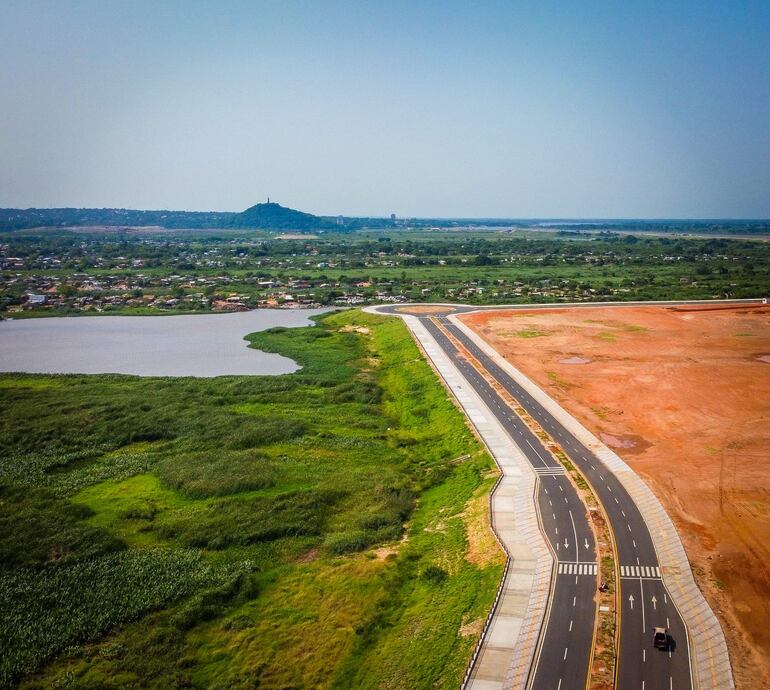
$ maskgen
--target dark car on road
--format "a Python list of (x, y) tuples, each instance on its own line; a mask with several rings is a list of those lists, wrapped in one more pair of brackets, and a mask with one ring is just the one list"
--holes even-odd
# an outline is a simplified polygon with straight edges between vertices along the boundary
[(654, 627), (653, 644), (656, 649), (664, 650), (665, 651), (669, 649), (670, 641), (670, 637), (666, 628)]

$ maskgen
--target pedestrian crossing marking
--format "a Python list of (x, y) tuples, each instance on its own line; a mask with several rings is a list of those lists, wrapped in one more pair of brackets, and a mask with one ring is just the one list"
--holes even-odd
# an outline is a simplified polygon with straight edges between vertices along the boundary
[(567, 470), (562, 466), (547, 466), (545, 467), (537, 467), (533, 468), (536, 474), (542, 476), (556, 476), (565, 475)]
[(558, 564), (558, 574), (581, 575), (597, 575), (597, 564), (589, 562), (568, 562), (560, 561)]
[(659, 579), (661, 576), (659, 567), (655, 566), (621, 566), (621, 577), (628, 578), (636, 578)]

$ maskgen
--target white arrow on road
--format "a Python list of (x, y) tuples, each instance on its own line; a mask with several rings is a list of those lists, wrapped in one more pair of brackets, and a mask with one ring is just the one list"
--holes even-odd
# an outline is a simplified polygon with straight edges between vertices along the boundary
[(569, 548), (569, 545), (567, 540), (565, 537), (564, 544), (565, 548)]
[(655, 596), (653, 594), (653, 596), (651, 599), (652, 605), (653, 603), (654, 610), (656, 610), (656, 606), (657, 600)]
[(633, 610), (633, 605), (634, 599), (633, 595), (629, 595), (629, 600), (631, 609)]
[(587, 550), (589, 548), (589, 544), (587, 539), (586, 537), (584, 545)]

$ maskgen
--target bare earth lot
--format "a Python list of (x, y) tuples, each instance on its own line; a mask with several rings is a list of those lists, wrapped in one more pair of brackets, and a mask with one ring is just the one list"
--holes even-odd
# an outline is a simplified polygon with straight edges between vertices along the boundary
[(627, 461), (647, 482), (665, 506), (679, 530), (699, 584), (724, 627), (739, 688), (770, 687), (770, 422), (770, 306), (745, 308), (659, 307), (588, 308), (479, 313), (461, 318)]

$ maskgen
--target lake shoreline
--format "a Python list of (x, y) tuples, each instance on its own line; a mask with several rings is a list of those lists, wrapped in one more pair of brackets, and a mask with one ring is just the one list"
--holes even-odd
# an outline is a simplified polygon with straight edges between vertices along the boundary
[(114, 315), (109, 319), (83, 319), (67, 317), (38, 319), (5, 319), (0, 324), (0, 372), (39, 374), (122, 374), (138, 376), (182, 376), (205, 377), (236, 375), (278, 375), (296, 372), (301, 366), (284, 356), (251, 348), (246, 338), (249, 334), (277, 327), (304, 327), (313, 325), (311, 317), (324, 313), (329, 309), (290, 310), (256, 309), (242, 312), (170, 314), (148, 319), (138, 315)]

